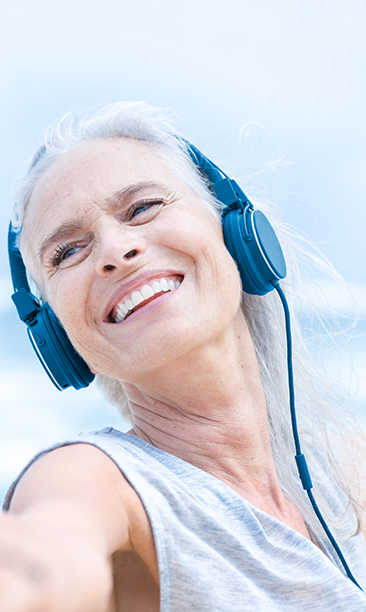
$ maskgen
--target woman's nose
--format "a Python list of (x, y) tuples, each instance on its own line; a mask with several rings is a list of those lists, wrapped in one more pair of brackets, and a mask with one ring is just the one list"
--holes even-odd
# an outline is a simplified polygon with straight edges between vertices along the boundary
[(121, 272), (129, 270), (135, 265), (146, 250), (146, 240), (132, 232), (131, 233), (117, 229), (106, 231), (100, 238), (99, 247), (99, 251), (96, 264), (96, 273), (102, 277), (106, 277), (116, 272)]

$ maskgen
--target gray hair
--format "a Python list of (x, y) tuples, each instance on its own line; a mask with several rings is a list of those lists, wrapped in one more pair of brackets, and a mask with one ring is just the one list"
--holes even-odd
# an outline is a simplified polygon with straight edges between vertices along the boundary
[[(284, 251), (289, 274), (282, 284), (287, 296), (292, 314), (295, 383), (299, 428), (303, 436), (303, 443), (312, 448), (323, 449), (325, 469), (333, 472), (345, 494), (344, 516), (339, 519), (327, 505), (321, 493), (321, 481), (312, 473), (316, 496), (324, 513), (340, 538), (359, 531), (361, 515), (355, 495), (350, 489), (335, 454), (331, 450), (328, 439), (331, 434), (345, 429), (339, 416), (342, 411), (342, 400), (338, 398), (328, 376), (321, 376), (301, 331), (301, 304), (308, 302), (307, 293), (309, 282), (314, 283), (314, 270), (336, 277), (336, 273), (320, 254), (283, 222), (272, 203), (258, 200), (254, 205), (265, 213), (274, 227)], [(192, 188), (218, 219), (223, 206), (215, 198), (208, 181), (193, 163), (166, 117), (167, 113), (142, 103), (118, 103), (78, 114), (69, 113), (47, 130), (42, 144), (32, 161), (30, 168), (19, 190), (17, 212), (20, 225), (24, 222), (28, 203), (37, 182), (49, 166), (66, 151), (87, 140), (110, 137), (131, 138), (151, 143), (165, 162), (179, 177)], [(317, 533), (318, 524), (299, 481), (294, 460), (294, 446), (290, 421), (286, 359), (286, 342), (282, 307), (277, 295), (273, 292), (263, 297), (242, 294), (242, 308), (253, 340), (267, 403), (272, 450), (280, 483), (286, 493), (299, 509), (310, 528)], [(121, 382), (103, 374), (98, 374), (97, 379), (109, 401), (118, 406), (125, 419), (133, 420)]]
[(209, 183), (207, 179), (202, 173), (198, 173), (187, 151), (161, 111), (144, 103), (129, 102), (113, 104), (94, 110), (77, 113), (68, 113), (60, 120), (50, 125), (46, 131), (41, 145), (32, 159), (27, 175), (20, 185), (17, 196), (16, 215), (21, 225), (24, 221), (28, 204), (38, 180), (57, 158), (82, 142), (94, 139), (114, 137), (129, 138), (146, 142), (153, 144), (156, 151), (181, 180), (188, 184), (215, 214), (219, 214), (222, 205), (210, 196)]

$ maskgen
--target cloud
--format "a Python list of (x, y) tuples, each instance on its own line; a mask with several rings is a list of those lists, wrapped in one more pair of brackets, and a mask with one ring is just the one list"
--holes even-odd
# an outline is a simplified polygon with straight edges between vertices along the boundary
[(351, 282), (342, 284), (338, 283), (333, 283), (327, 280), (322, 283), (321, 279), (317, 285), (313, 285), (308, 287), (307, 291), (308, 303), (303, 305), (303, 309), (309, 312), (315, 308), (326, 313), (332, 311), (341, 316), (357, 316), (360, 318), (366, 318), (366, 283), (359, 281)]

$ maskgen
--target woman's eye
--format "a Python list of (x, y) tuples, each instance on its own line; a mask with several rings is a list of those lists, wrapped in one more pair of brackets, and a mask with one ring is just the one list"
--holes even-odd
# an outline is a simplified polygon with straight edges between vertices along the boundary
[(129, 217), (130, 221), (139, 216), (142, 218), (137, 221), (143, 223), (149, 220), (155, 216), (159, 210), (162, 204), (162, 199), (156, 200), (150, 200), (137, 203), (130, 208), (129, 213)]
[(64, 252), (63, 257), (63, 259), (65, 259), (69, 257), (74, 254), (77, 250), (77, 248), (75, 247), (68, 249)]
[(140, 214), (149, 208), (147, 205), (143, 205), (145, 206), (140, 206), (136, 208), (132, 211), (132, 213), (131, 217), (135, 217), (136, 215)]
[(80, 246), (69, 244), (71, 245), (62, 245), (58, 246), (52, 258), (52, 266), (56, 267), (63, 263), (62, 262), (70, 257), (79, 251), (81, 247)]

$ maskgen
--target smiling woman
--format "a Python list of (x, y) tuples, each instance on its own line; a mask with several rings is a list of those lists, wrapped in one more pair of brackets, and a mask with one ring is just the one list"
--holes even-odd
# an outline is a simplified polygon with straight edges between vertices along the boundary
[[(126, 434), (108, 428), (65, 441), (37, 455), (9, 490), (0, 524), (0, 541), (8, 551), (0, 558), (0, 610), (98, 611), (117, 610), (158, 610), (165, 612), (244, 610), (366, 610), (366, 600), (357, 583), (366, 585), (366, 551), (360, 528), (363, 517), (359, 493), (349, 480), (350, 466), (362, 465), (362, 444), (354, 442), (346, 460), (330, 450), (326, 437), (334, 430), (333, 404), (322, 389), (316, 367), (308, 360), (298, 322), (293, 319), (294, 365), (299, 423), (318, 502), (341, 543), (341, 552), (328, 529), (314, 501), (315, 514), (296, 474), (295, 452), (302, 483), (312, 503), (311, 484), (297, 434), (292, 383), (291, 345), (286, 301), (279, 283), (287, 273), (277, 233), (286, 257), (288, 273), (283, 285), (288, 294), (301, 298), (295, 240), (270, 208), (261, 206), (270, 221), (246, 197), (240, 187), (186, 141), (174, 135), (163, 114), (142, 104), (116, 104), (93, 113), (65, 117), (48, 131), (20, 191), (10, 242), (36, 297), (22, 284), (34, 311), (22, 316), (31, 329), (42, 308), (47, 308), (86, 371), (96, 373), (107, 394), (129, 415), (133, 428)], [(289, 407), (286, 345), (289, 359), (290, 403)], [(274, 287), (285, 305), (285, 317)]]
[[(26, 266), (41, 289), (43, 298), (48, 302), (66, 330), (73, 345), (92, 369), (120, 380), (145, 381), (150, 372), (174, 359), (171, 334), (165, 334), (170, 318), (176, 341), (174, 345), (178, 353), (193, 349), (194, 343), (217, 327), (219, 319), (225, 326), (237, 308), (240, 297), (240, 286), (235, 265), (224, 245), (218, 220), (189, 186), (181, 181), (152, 150), (150, 144), (131, 139), (101, 138), (79, 144), (53, 162), (40, 178), (27, 205), (21, 243)], [(155, 299), (135, 310), (141, 297), (140, 289), (158, 281), (169, 290), (169, 278), (172, 282), (184, 280), (179, 291), (180, 299), (175, 299), (175, 292), (160, 290)], [(234, 275), (237, 287), (235, 304), (223, 318), (224, 303), (212, 291), (218, 281), (223, 287), (231, 282)], [(126, 301), (130, 315), (118, 329), (115, 323), (116, 309)], [(144, 320), (143, 333), (136, 330), (142, 316)], [(190, 307), (193, 299), (195, 304), (194, 312)], [(221, 295), (230, 295), (230, 288)]]

